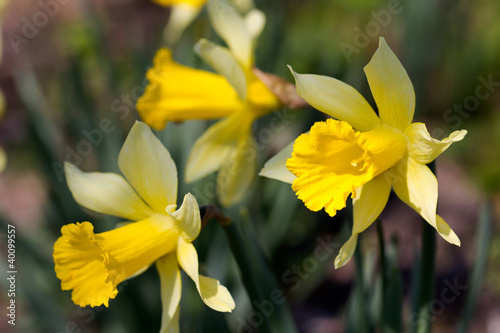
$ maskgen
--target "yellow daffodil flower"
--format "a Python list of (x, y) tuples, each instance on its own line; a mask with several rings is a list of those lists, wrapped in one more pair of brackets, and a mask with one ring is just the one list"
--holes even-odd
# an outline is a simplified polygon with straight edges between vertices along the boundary
[(72, 290), (72, 301), (79, 306), (108, 306), (108, 301), (118, 295), (117, 285), (128, 278), (138, 275), (155, 262), (160, 276), (163, 312), (161, 332), (179, 332), (179, 305), (181, 294), (180, 267), (194, 281), (202, 299), (212, 309), (223, 312), (231, 312), (235, 305), (229, 291), (216, 280), (199, 274), (197, 253), (192, 243), (199, 233), (201, 224), (199, 208), (195, 198), (190, 193), (185, 196), (181, 207), (176, 211), (177, 189), (177, 173), (175, 165), (167, 150), (144, 123), (137, 122), (132, 128), (120, 152), (118, 161), (120, 169), (125, 177), (112, 173), (86, 173), (69, 163), (65, 163), (65, 172), (69, 187), (75, 199), (81, 206), (100, 213), (114, 215), (129, 221), (136, 221), (106, 232), (95, 234), (91, 223), (85, 222), (67, 225), (62, 228), (62, 236), (55, 242), (53, 254), (56, 274), (61, 281), (61, 290)]
[[(164, 39), (167, 45), (172, 45), (179, 39), (182, 33), (186, 28), (197, 16), (203, 6), (208, 0), (153, 0), (153, 2), (163, 6), (171, 7), (169, 19), (164, 31)], [(232, 3), (239, 8), (242, 12), (246, 12), (253, 8), (253, 2), (250, 0), (232, 0)]]
[(342, 248), (334, 263), (337, 268), (346, 264), (352, 256), (357, 243), (358, 235), (374, 222), (386, 205), (392, 187), (399, 198), (420, 214), (449, 243), (460, 245), (460, 240), (440, 216), (436, 215), (438, 188), (437, 178), (426, 165), (431, 162), (453, 143), (462, 140), (467, 132), (463, 130), (454, 132), (447, 138), (441, 141), (432, 138), (423, 123), (412, 123), (415, 104), (415, 96), (412, 84), (404, 68), (384, 39), (380, 38), (379, 48), (365, 69), (367, 79), (379, 111), (379, 117), (362, 96), (352, 87), (333, 78), (315, 75), (305, 75), (292, 72), (296, 81), (297, 93), (315, 108), (335, 118), (315, 123), (307, 134), (303, 134), (264, 165), (261, 175), (291, 183), (293, 190), (312, 212), (324, 209), (332, 217), (337, 211), (345, 207), (348, 196), (352, 194), (354, 221), (352, 235)]
[(228, 206), (241, 200), (248, 189), (256, 172), (256, 150), (251, 128), (254, 120), (281, 106), (281, 102), (256, 76), (252, 71), (253, 59), (253, 45), (264, 24), (265, 18), (261, 12), (256, 10), (252, 11), (244, 18), (226, 1), (209, 1), (208, 11), (215, 30), (227, 44), (229, 48), (222, 47), (205, 40), (198, 41), (194, 50), (220, 74), (194, 69), (175, 63), (167, 49), (160, 50), (154, 60), (154, 67), (147, 72), (149, 82), (144, 95), (137, 101), (137, 109), (144, 122), (157, 129), (162, 129), (167, 121), (225, 118), (211, 126), (195, 143), (187, 161), (186, 182), (194, 182), (219, 169), (217, 180), (217, 194), (222, 205)]

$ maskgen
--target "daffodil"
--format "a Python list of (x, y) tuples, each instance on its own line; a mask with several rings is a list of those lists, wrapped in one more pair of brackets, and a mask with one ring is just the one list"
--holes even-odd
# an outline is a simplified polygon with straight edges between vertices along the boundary
[[(171, 7), (169, 19), (164, 31), (164, 39), (167, 45), (172, 45), (178, 40), (185, 29), (196, 17), (201, 10), (203, 6), (208, 0), (153, 0), (153, 2), (163, 6)], [(233, 0), (232, 3), (237, 6), (243, 12), (249, 11), (253, 6), (253, 2), (250, 0)]]
[(55, 242), (53, 254), (56, 272), (63, 290), (72, 290), (72, 299), (78, 306), (108, 306), (109, 300), (116, 297), (118, 284), (145, 271), (151, 264), (156, 263), (161, 283), (161, 297), (163, 309), (161, 332), (179, 332), (179, 305), (181, 294), (180, 267), (193, 280), (203, 301), (212, 309), (223, 312), (231, 312), (235, 305), (229, 291), (216, 280), (199, 274), (197, 252), (192, 243), (199, 233), (201, 224), (199, 208), (195, 198), (190, 193), (185, 196), (181, 207), (176, 210), (177, 190), (177, 173), (175, 165), (167, 150), (144, 123), (137, 122), (131, 130), (119, 154), (118, 164), (125, 177), (112, 173), (86, 173), (69, 163), (65, 163), (65, 171), (69, 187), (75, 199), (81, 206), (97, 212), (120, 217), (127, 221), (136, 221), (106, 232), (95, 234), (91, 223), (85, 222), (67, 225), (62, 228), (62, 236)]
[(292, 188), (310, 210), (317, 211), (323, 209), (331, 216), (346, 206), (346, 200), (350, 194), (353, 199), (353, 222), (352, 236), (343, 246), (335, 261), (336, 268), (346, 264), (352, 256), (357, 243), (358, 235), (374, 222), (386, 205), (392, 187), (399, 198), (421, 215), (449, 243), (460, 245), (460, 239), (437, 213), (438, 181), (426, 164), (430, 163), (453, 143), (462, 140), (467, 132), (463, 130), (454, 132), (448, 137), (440, 141), (432, 138), (423, 123), (412, 123), (415, 104), (415, 96), (412, 84), (404, 68), (384, 39), (380, 38), (379, 47), (364, 71), (379, 111), (378, 116), (363, 97), (352, 87), (333, 78), (315, 75), (304, 75), (293, 72), (298, 94), (315, 108), (335, 118), (315, 123), (307, 133), (300, 136), (291, 144), (266, 163), (261, 175), (292, 183)]
[(241, 200), (248, 189), (256, 172), (256, 149), (251, 129), (253, 121), (281, 106), (281, 102), (257, 77), (252, 70), (254, 43), (264, 24), (265, 18), (260, 11), (253, 10), (244, 18), (226, 1), (209, 1), (208, 11), (215, 30), (230, 48), (223, 47), (202, 39), (196, 44), (195, 49), (202, 59), (220, 74), (190, 68), (174, 62), (168, 49), (160, 49), (154, 60), (154, 67), (147, 72), (149, 83), (143, 96), (138, 100), (137, 109), (144, 122), (157, 129), (162, 129), (167, 121), (177, 121), (195, 119), (209, 119), (224, 118), (210, 127), (195, 143), (187, 161), (186, 182), (193, 182), (202, 178), (215, 171), (219, 171), (217, 179), (217, 192), (220, 202), (226, 207)]

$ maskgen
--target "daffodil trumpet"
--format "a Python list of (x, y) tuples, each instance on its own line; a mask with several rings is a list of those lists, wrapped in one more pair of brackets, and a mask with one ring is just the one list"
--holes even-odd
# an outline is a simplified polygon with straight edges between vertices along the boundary
[(177, 170), (169, 153), (145, 123), (137, 122), (132, 128), (119, 154), (118, 165), (124, 176), (112, 173), (83, 172), (70, 163), (65, 163), (65, 173), (69, 188), (75, 199), (81, 206), (96, 212), (117, 216), (128, 222), (112, 230), (101, 233), (94, 233), (93, 224), (85, 222), (62, 226), (62, 236), (55, 242), (53, 255), (56, 275), (61, 281), (61, 290), (72, 290), (72, 301), (79, 306), (109, 306), (109, 300), (116, 297), (118, 284), (145, 271), (151, 264), (156, 264), (161, 283), (161, 298), (163, 309), (161, 332), (179, 332), (179, 304), (181, 296), (181, 268), (193, 280), (204, 303), (216, 311), (231, 312), (235, 305), (229, 291), (216, 280), (199, 274), (197, 252), (192, 243), (198, 236), (201, 226), (200, 211), (195, 198), (189, 193), (185, 195), (181, 207), (177, 210)]
[(265, 17), (263, 13), (255, 9), (248, 12), (244, 18), (227, 0), (210, 0), (207, 7), (210, 19), (214, 29), (229, 47), (222, 47), (204, 39), (200, 40), (195, 46), (196, 53), (219, 74), (182, 66), (173, 61), (171, 53), (168, 49), (161, 49), (156, 54), (153, 67), (147, 73), (148, 85), (143, 96), (137, 101), (137, 110), (144, 121), (156, 129), (163, 129), (167, 121), (179, 121), (197, 119), (221, 119), (210, 127), (195, 143), (188, 158), (186, 172), (186, 182), (191, 183), (217, 171), (217, 196), (222, 206), (229, 206), (241, 201), (248, 190), (257, 172), (256, 165), (257, 154), (252, 129), (253, 121), (281, 107), (281, 101), (258, 77), (253, 70), (255, 43), (265, 23)]
[(352, 235), (341, 249), (335, 261), (336, 268), (346, 264), (351, 258), (356, 247), (358, 235), (374, 222), (385, 207), (392, 187), (399, 198), (420, 214), (450, 244), (460, 245), (459, 238), (440, 216), (436, 214), (437, 207), (438, 185), (436, 177), (427, 166), (453, 143), (462, 140), (467, 132), (463, 130), (453, 132), (450, 136), (442, 140), (432, 138), (423, 123), (412, 123), (415, 106), (415, 96), (412, 84), (404, 68), (386, 42), (384, 38), (380, 38), (379, 47), (364, 70), (378, 109), (378, 116), (365, 99), (352, 87), (336, 79), (320, 75), (299, 74), (291, 70), (295, 78), (298, 95), (315, 108), (333, 117), (313, 125), (308, 133), (300, 135), (296, 140), (267, 162), (260, 174), (292, 184), (292, 189), (311, 211), (325, 210), (332, 217), (337, 211), (345, 207), (347, 198), (351, 195), (353, 199), (353, 224)]

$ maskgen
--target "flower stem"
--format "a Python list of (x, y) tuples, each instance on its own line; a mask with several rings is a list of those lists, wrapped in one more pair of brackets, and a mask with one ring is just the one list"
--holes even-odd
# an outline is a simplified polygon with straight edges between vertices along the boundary
[(379, 245), (380, 267), (380, 273), (382, 289), (381, 296), (381, 303), (380, 301), (381, 306), (379, 315), (380, 317), (380, 328), (381, 332), (385, 332), (385, 310), (387, 287), (387, 266), (386, 261), (385, 248), (382, 223), (380, 219), (377, 219), (377, 230)]

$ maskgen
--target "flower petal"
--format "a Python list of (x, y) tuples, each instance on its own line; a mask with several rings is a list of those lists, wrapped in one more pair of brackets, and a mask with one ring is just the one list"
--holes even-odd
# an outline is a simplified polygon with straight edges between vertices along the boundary
[(425, 123), (413, 123), (406, 128), (404, 132), (408, 139), (408, 154), (421, 164), (427, 164), (431, 162), (449, 147), (452, 143), (460, 141), (464, 138), (467, 133), (466, 130), (455, 131), (448, 137), (440, 141), (432, 138), (426, 128)]
[(181, 235), (186, 241), (191, 242), (197, 237), (200, 231), (201, 227), (201, 223), (200, 212), (198, 204), (194, 196), (189, 193), (184, 196), (184, 199), (182, 205), (176, 212), (175, 210), (175, 206), (170, 206), (167, 208), (167, 212), (174, 222), (179, 229)]
[(162, 318), (162, 322), (160, 332), (179, 332), (179, 322), (178, 317), (182, 286), (181, 283), (181, 277), (175, 252), (174, 253), (170, 253), (161, 258), (156, 261), (156, 266), (159, 273), (161, 285)]
[(146, 218), (154, 213), (151, 208), (146, 205), (122, 176), (112, 173), (100, 173), (96, 172), (90, 173), (83, 172), (74, 165), (65, 161), (64, 166), (66, 178), (69, 188), (75, 199), (81, 206), (90, 210), (101, 213), (111, 215), (118, 216), (131, 221), (138, 221)]
[[(167, 45), (172, 45), (177, 42), (185, 28), (192, 22), (201, 10), (201, 5), (195, 5), (187, 3), (180, 3), (173, 6), (170, 11), (170, 15), (167, 24), (164, 29), (163, 33), (163, 37)], [(152, 1), (159, 3), (165, 1), (157, 0)], [(203, 1), (195, 1), (198, 2), (205, 2)]]
[(353, 233), (349, 239), (342, 247), (339, 252), (338, 256), (335, 259), (335, 268), (337, 269), (343, 266), (349, 262), (353, 255), (356, 248), (358, 238), (358, 234), (357, 233)]
[(429, 223), (436, 228), (436, 213), (438, 193), (438, 183), (436, 177), (427, 166), (419, 163), (409, 156), (401, 160), (401, 161), (389, 171), (393, 178), (392, 185), (398, 197), (417, 212)]
[(229, 1), (225, 0), (210, 0), (208, 3), (208, 11), (211, 23), (214, 29), (220, 37), (224, 40), (231, 50), (234, 55), (241, 63), (245, 68), (249, 69), (253, 62), (252, 38), (242, 17)]
[(406, 141), (402, 133), (387, 126), (380, 126), (373, 130), (363, 133), (355, 132), (348, 123), (327, 118), (327, 122), (316, 122), (311, 129), (310, 134), (303, 134), (296, 139), (292, 158), (288, 159), (286, 166), (297, 178), (293, 183), (292, 188), (310, 210), (317, 211), (323, 208), (330, 216), (334, 216), (337, 210), (344, 208), (347, 197), (356, 189), (396, 164), (406, 152)]
[(246, 139), (240, 140), (234, 152), (230, 154), (220, 170), (217, 177), (217, 191), (218, 197), (222, 205), (227, 207), (242, 200), (255, 177), (256, 173), (256, 162), (257, 152), (254, 139), (249, 134)]
[(181, 65), (173, 61), (170, 50), (161, 48), (157, 53), (154, 60), (154, 67), (148, 70), (147, 77), (149, 81), (144, 94), (137, 100), (137, 109), (142, 119), (149, 125), (157, 129), (162, 129), (168, 121), (176, 121), (196, 119), (214, 119), (227, 116), (243, 108), (243, 102), (239, 97), (234, 89), (223, 76), (206, 71), (195, 69)]
[(245, 72), (238, 61), (228, 49), (215, 44), (205, 39), (201, 39), (194, 47), (195, 52), (208, 64), (216, 71), (224, 76), (236, 91), (242, 100), (246, 100), (247, 88)]
[(396, 56), (387, 44), (384, 38), (380, 36), (379, 47), (369, 63), (364, 69), (374, 98), (379, 110), (379, 116), (383, 123), (403, 130), (412, 122), (415, 106), (415, 93), (411, 82), (406, 71)]
[(242, 136), (249, 136), (252, 119), (249, 118), (249, 115), (243, 112), (239, 112), (229, 117), (218, 122), (213, 125), (198, 138), (190, 152), (187, 163), (186, 172), (186, 182), (190, 183), (202, 178), (211, 173), (221, 168), (225, 161), (232, 155), (237, 147), (238, 142)]
[(383, 173), (355, 190), (356, 191), (356, 196), (353, 200), (353, 217), (354, 221), (353, 228), (353, 233), (360, 233), (363, 231), (373, 223), (381, 213), (386, 205), (391, 191), (391, 180)]
[(178, 262), (182, 268), (195, 283), (202, 299), (206, 305), (219, 312), (230, 312), (234, 309), (235, 305), (234, 301), (226, 287), (220, 285), (219, 281), (217, 280), (199, 275), (198, 270), (198, 258), (196, 250), (192, 244), (187, 242), (181, 237), (178, 240), (177, 254)]
[(295, 78), (297, 91), (297, 94), (305, 100), (315, 108), (339, 120), (346, 121), (354, 128), (360, 131), (366, 131), (374, 128), (381, 124), (381, 121), (365, 99), (352, 87), (336, 79), (325, 76), (306, 74), (298, 74), (289, 66), (290, 69)]
[(244, 18), (245, 25), (250, 35), (253, 40), (254, 44), (256, 40), (260, 35), (266, 23), (266, 18), (265, 14), (261, 11), (256, 9), (253, 9), (248, 12)]
[(264, 166), (258, 175), (269, 178), (279, 180), (286, 183), (292, 184), (297, 177), (290, 172), (286, 167), (287, 160), (292, 157), (293, 148), (296, 140), (294, 140), (274, 156), (265, 163)]
[(203, 5), (207, 0), (154, 0), (152, 1), (160, 5), (167, 6), (177, 6), (181, 4), (187, 4), (192, 6), (196, 6), (198, 7)]
[(151, 207), (158, 213), (164, 214), (167, 206), (176, 203), (177, 193), (177, 172), (176, 167), (168, 151), (158, 139), (154, 135), (149, 127), (145, 124), (141, 122), (136, 122), (132, 128), (120, 152), (118, 162), (120, 169), (127, 179), (137, 192), (146, 202)]
[(458, 237), (447, 223), (438, 215), (436, 215), (436, 225), (435, 227), (438, 232), (443, 239), (452, 244), (459, 246), (461, 245), (460, 239)]

